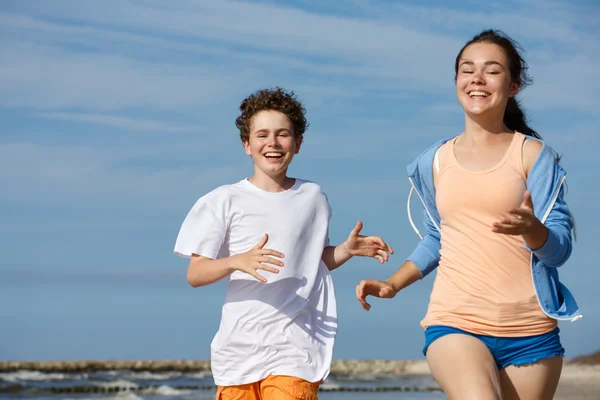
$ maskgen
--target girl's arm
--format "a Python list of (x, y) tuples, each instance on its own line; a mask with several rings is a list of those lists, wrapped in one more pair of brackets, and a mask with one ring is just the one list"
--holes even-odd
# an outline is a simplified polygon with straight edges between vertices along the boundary
[(415, 282), (421, 278), (421, 273), (418, 267), (410, 261), (406, 261), (392, 276), (385, 281), (373, 280), (362, 280), (356, 288), (356, 295), (363, 308), (368, 311), (372, 306), (366, 301), (368, 295), (381, 298), (393, 298), (399, 291)]

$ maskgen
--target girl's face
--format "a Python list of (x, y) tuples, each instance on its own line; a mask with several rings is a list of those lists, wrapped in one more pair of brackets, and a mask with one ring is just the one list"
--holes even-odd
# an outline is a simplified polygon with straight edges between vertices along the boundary
[(509, 98), (515, 96), (519, 88), (519, 84), (512, 81), (508, 67), (508, 60), (505, 53), (500, 46), (492, 43), (480, 42), (469, 45), (463, 52), (460, 58), (456, 80), (456, 91), (458, 99), (466, 114), (473, 118), (478, 119), (482, 117), (503, 119), (505, 109)]

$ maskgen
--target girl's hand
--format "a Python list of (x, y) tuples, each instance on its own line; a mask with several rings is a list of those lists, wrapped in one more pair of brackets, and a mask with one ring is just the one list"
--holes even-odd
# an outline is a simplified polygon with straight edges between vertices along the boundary
[(533, 205), (530, 190), (525, 190), (523, 202), (519, 208), (510, 209), (507, 214), (502, 217), (500, 221), (493, 223), (492, 230), (497, 233), (511, 235), (518, 235), (522, 236), (527, 245), (532, 249), (538, 249), (542, 247), (546, 241), (548, 236), (548, 230), (544, 225), (534, 214)]
[(497, 222), (493, 223), (493, 227), (492, 230), (497, 233), (512, 235), (525, 235), (533, 233), (538, 228), (541, 223), (534, 215), (533, 205), (530, 192), (527, 189), (524, 194), (524, 198), (520, 207), (511, 209)]
[(382, 298), (392, 298), (398, 293), (394, 289), (390, 283), (384, 281), (376, 280), (363, 280), (356, 288), (356, 296), (361, 305), (364, 309), (368, 311), (372, 306), (366, 301), (367, 296), (371, 295), (372, 296)]

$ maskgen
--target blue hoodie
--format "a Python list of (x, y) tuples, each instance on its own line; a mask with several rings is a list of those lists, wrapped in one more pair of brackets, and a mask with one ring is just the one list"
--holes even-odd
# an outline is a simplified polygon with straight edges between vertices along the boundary
[[(559, 280), (558, 268), (566, 262), (572, 252), (572, 234), (574, 222), (564, 198), (564, 182), (567, 174), (557, 161), (556, 153), (542, 141), (542, 148), (529, 173), (526, 184), (531, 193), (535, 215), (548, 229), (549, 233), (547, 241), (541, 248), (531, 251), (531, 269), (534, 288), (540, 305), (544, 313), (554, 319), (575, 321), (583, 317), (572, 294)], [(416, 232), (421, 236), (412, 221), (410, 210), (410, 198), (413, 192), (416, 192), (424, 207), (426, 234), (407, 259), (417, 265), (423, 278), (438, 266), (440, 257), (440, 218), (436, 205), (433, 172), (434, 159), (437, 151), (450, 137), (436, 143), (419, 156), (407, 169), (412, 187), (409, 196), (408, 207), (409, 219)]]

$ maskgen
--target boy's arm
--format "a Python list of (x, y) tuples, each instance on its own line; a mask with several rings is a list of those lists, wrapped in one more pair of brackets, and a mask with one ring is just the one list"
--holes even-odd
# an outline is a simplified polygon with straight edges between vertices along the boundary
[(192, 287), (196, 287), (208, 285), (217, 282), (237, 270), (248, 273), (260, 281), (267, 282), (267, 279), (260, 275), (257, 271), (259, 269), (278, 274), (279, 270), (266, 264), (270, 264), (279, 267), (284, 266), (283, 262), (272, 257), (284, 258), (283, 254), (274, 250), (263, 248), (269, 239), (266, 233), (258, 244), (247, 252), (224, 258), (214, 260), (210, 258), (193, 254), (188, 267), (187, 279)]
[(362, 222), (358, 221), (355, 227), (350, 234), (346, 241), (337, 246), (329, 246), (325, 248), (322, 255), (322, 259), (325, 263), (330, 271), (334, 270), (342, 265), (354, 256), (368, 256), (376, 258), (382, 263), (388, 261), (389, 254), (393, 254), (393, 250), (390, 246), (386, 244), (382, 238), (375, 236), (361, 236), (360, 232), (363, 226)]
[(187, 276), (187, 280), (192, 287), (198, 287), (208, 285), (216, 282), (231, 274), (234, 270), (229, 259), (230, 257), (215, 260), (195, 254), (193, 254), (188, 267)]
[(322, 255), (322, 259), (330, 271), (335, 269), (342, 265), (349, 260), (353, 256), (349, 255), (345, 242), (337, 246), (329, 246), (325, 247)]

